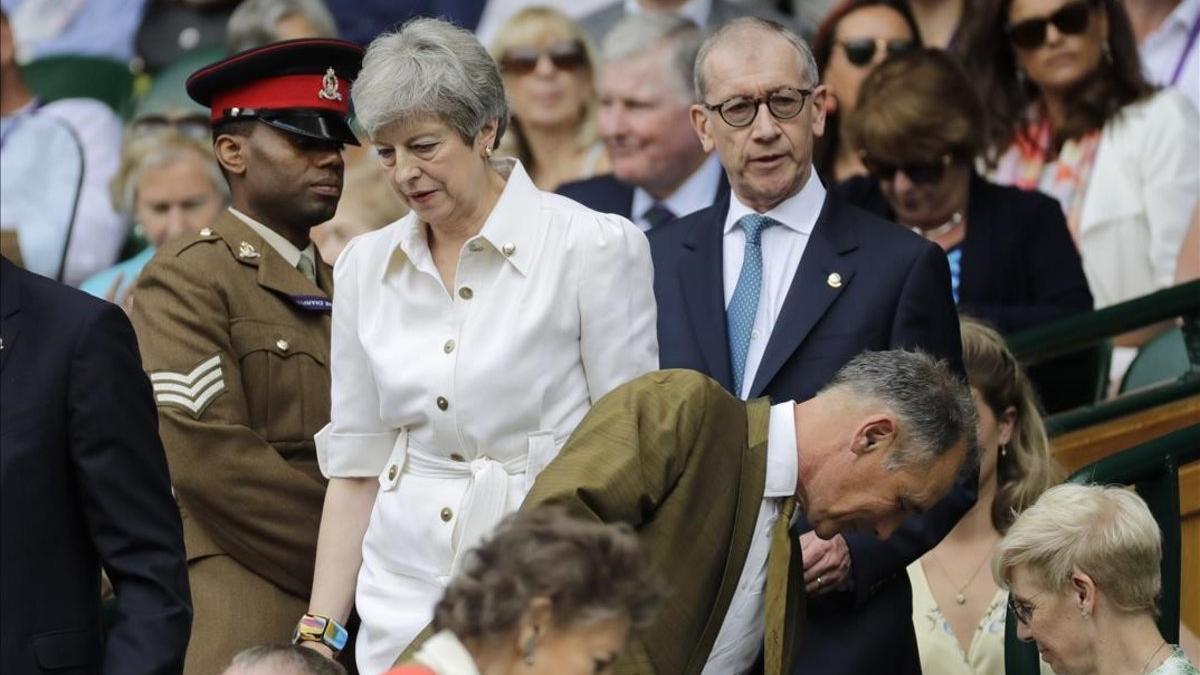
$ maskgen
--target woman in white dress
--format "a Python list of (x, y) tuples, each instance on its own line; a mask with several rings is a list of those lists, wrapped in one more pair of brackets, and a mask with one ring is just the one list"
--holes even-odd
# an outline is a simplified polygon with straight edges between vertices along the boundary
[[(371, 43), (352, 93), (355, 109), (395, 190), (413, 211), (399, 221), (351, 241), (334, 267), (338, 294), (333, 316), (331, 424), (318, 435), (318, 454), (330, 482), (322, 520), (310, 610), (300, 627), (344, 624), (353, 604), (362, 621), (355, 645), (360, 673), (385, 671), (431, 619), (434, 606), (461, 563), (461, 556), (520, 504), (537, 474), (554, 456), (592, 404), (615, 386), (657, 367), (656, 317), (649, 246), (643, 234), (624, 218), (592, 212), (567, 199), (537, 190), (519, 162), (490, 160), (509, 118), (497, 64), (470, 33), (438, 20), (417, 19)], [(304, 643), (328, 654), (330, 640)]]

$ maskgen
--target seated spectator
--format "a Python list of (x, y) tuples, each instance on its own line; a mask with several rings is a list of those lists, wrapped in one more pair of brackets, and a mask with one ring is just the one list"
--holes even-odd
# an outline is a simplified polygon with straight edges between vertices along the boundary
[(596, 59), (590, 41), (579, 25), (557, 10), (547, 7), (530, 7), (516, 14), (503, 26), (491, 48), (492, 55), (500, 65), (509, 99), (511, 117), (508, 136), (500, 150), (502, 154), (519, 158), (535, 183), (541, 190), (554, 191), (560, 184), (609, 172), (609, 163), (596, 134), (596, 111), (598, 103), (595, 85)]
[(1028, 378), (998, 332), (975, 320), (964, 317), (961, 326), (964, 365), (977, 413), (979, 460), (979, 500), (940, 543), (907, 568), (913, 591), (913, 621), (923, 672), (940, 675), (986, 675), (1004, 672), (1004, 640), (1007, 593), (997, 587), (991, 575), (979, 573), (1015, 517), (1055, 481), (1057, 473), (1036, 399)]
[(1017, 635), (1022, 639), (1035, 641), (1044, 661), (1059, 675), (1094, 673), (1148, 673), (1152, 675), (1193, 675), (1198, 672), (1179, 647), (1166, 643), (1156, 624), (1156, 598), (1161, 592), (1161, 532), (1143, 499), (1123, 487), (1067, 484), (1051, 488), (1017, 518), (999, 544), (991, 564), (996, 583), (1010, 591), (1009, 606), (1018, 619)]
[(715, 153), (706, 153), (690, 124), (690, 108), (696, 100), (692, 83), (693, 66), (702, 41), (700, 30), (690, 20), (668, 13), (649, 13), (623, 20), (609, 34), (603, 45), (603, 63), (598, 84), (600, 92), (599, 131), (613, 165), (613, 174), (561, 186), (558, 192), (598, 211), (623, 215), (646, 231), (712, 204), (722, 191), (729, 190), (725, 174)]
[(183, 234), (198, 231), (213, 224), (229, 201), (228, 190), (208, 144), (174, 129), (138, 134), (132, 130), (122, 151), (121, 165), (111, 185), (112, 198), (119, 211), (134, 223), (135, 232), (146, 239), (148, 246), (135, 256), (89, 278), (80, 289), (123, 306), (128, 306), (132, 284), (160, 246)]
[(1047, 193), (1059, 201), (1079, 250), (1097, 309), (1131, 299), (1171, 285), (1180, 246), (1200, 190), (1200, 164), (1196, 160), (1196, 139), (1200, 137), (1200, 113), (1176, 90), (1155, 91), (1144, 78), (1130, 22), (1118, 0), (1002, 0), (999, 22), (992, 29), (994, 75), (986, 108), (1003, 123), (1000, 136), (991, 138), (991, 152), (1000, 158), (993, 178), (998, 182)]
[(708, 2), (697, 2), (693, 0), (612, 0), (609, 4), (581, 18), (581, 24), (596, 44), (602, 44), (610, 31), (623, 19), (628, 16), (654, 12), (667, 12), (677, 14), (690, 20), (706, 32), (710, 32), (736, 18), (747, 16), (753, 16), (773, 21), (803, 34), (811, 34), (813, 26), (796, 27), (788, 17), (763, 5), (737, 0), (712, 0)]
[(498, 525), (491, 537), (471, 552), (461, 572), (452, 580), (434, 611), (433, 634), (416, 652), (410, 665), (392, 669), (388, 675), (489, 675), (518, 672), (554, 674), (607, 672), (623, 650), (630, 634), (651, 622), (662, 590), (648, 560), (642, 555), (636, 535), (628, 525), (610, 525), (571, 517), (563, 507), (544, 507), (512, 515)]
[(113, 211), (106, 188), (117, 166), (122, 130), (120, 121), (107, 106), (96, 100), (73, 98), (44, 103), (34, 97), (22, 78), (8, 17), (0, 10), (0, 202), (4, 203), (0, 219), (4, 253), (16, 262), (37, 273), (75, 286), (91, 275), (114, 264), (126, 235), (125, 222)]
[(223, 675), (346, 675), (346, 669), (336, 662), (325, 658), (311, 650), (289, 644), (250, 647), (238, 653), (229, 666), (223, 671)]
[(1200, 31), (1200, 0), (1123, 0), (1123, 5), (1129, 15), (1147, 79), (1152, 83), (1165, 87), (1176, 87), (1196, 106), (1200, 108), (1200, 48), (1197, 44)]
[(844, 140), (846, 121), (856, 107), (862, 81), (876, 67), (889, 57), (912, 50), (921, 44), (917, 28), (904, 0), (843, 0), (823, 21), (813, 42), (813, 53), (826, 90), (826, 117), (824, 134), (816, 139), (813, 155), (814, 165), (825, 183), (833, 183), (867, 173), (858, 155)]
[(885, 62), (863, 82), (858, 109), (850, 119), (848, 142), (859, 154), (872, 176), (853, 179), (841, 187), (849, 201), (910, 228), (944, 248), (950, 263), (952, 290), (962, 312), (984, 319), (1006, 333), (1093, 308), (1092, 298), (1076, 251), (1057, 203), (1042, 194), (992, 184), (976, 174), (973, 159), (983, 150), (983, 109), (969, 81), (952, 56), (941, 50), (925, 49)]
[(228, 53), (233, 54), (279, 41), (303, 38), (338, 38), (338, 32), (332, 15), (321, 0), (243, 0), (229, 17), (226, 39)]

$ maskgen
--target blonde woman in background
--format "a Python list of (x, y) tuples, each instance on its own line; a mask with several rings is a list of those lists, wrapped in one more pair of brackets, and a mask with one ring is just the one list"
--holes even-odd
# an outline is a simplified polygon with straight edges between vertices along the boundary
[(964, 317), (961, 321), (963, 362), (977, 411), (977, 431), (980, 457), (978, 501), (943, 541), (907, 568), (913, 591), (913, 620), (923, 672), (941, 675), (1001, 675), (1004, 671), (1004, 640), (1007, 593), (996, 585), (990, 574), (981, 573), (994, 548), (1018, 514), (1056, 481), (1058, 471), (1049, 454), (1046, 432), (1030, 382), (998, 332), (978, 321)]
[(538, 188), (552, 192), (561, 184), (609, 172), (611, 167), (597, 136), (596, 117), (598, 98), (594, 81), (597, 61), (594, 48), (580, 26), (556, 9), (538, 6), (526, 8), (513, 16), (500, 30), (490, 52), (500, 65), (512, 115), (508, 135), (500, 149), (500, 154), (519, 158)]

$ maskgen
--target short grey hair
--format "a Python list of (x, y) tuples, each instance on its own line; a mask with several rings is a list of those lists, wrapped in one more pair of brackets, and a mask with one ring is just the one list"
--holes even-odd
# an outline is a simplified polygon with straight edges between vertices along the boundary
[[(743, 33), (765, 33), (782, 37), (796, 49), (802, 70), (805, 75), (804, 87), (816, 87), (819, 83), (819, 72), (811, 49), (805, 40), (789, 28), (777, 22), (757, 17), (741, 17), (724, 24), (708, 37), (700, 48), (695, 64), (693, 82), (696, 98), (703, 101), (707, 93), (707, 85), (704, 66), (711, 52), (738, 37)], [(753, 49), (754, 44), (739, 44), (742, 49)]]
[(488, 121), (497, 120), (496, 147), (503, 135), (509, 116), (503, 82), (497, 64), (472, 33), (440, 19), (419, 18), (408, 21), (399, 31), (378, 36), (368, 47), (361, 70), (351, 89), (356, 117), (370, 138), (376, 136), (381, 129), (396, 121), (429, 116), (442, 120), (457, 132), (469, 146)]
[(604, 39), (601, 49), (602, 58), (605, 63), (633, 58), (664, 44), (670, 49), (670, 77), (679, 93), (692, 101), (692, 79), (697, 57), (703, 41), (703, 34), (699, 27), (689, 19), (673, 13), (661, 12), (646, 12), (628, 15), (614, 26)]
[(965, 442), (968, 454), (962, 472), (973, 472), (978, 452), (975, 425), (975, 409), (968, 385), (947, 363), (923, 352), (897, 349), (884, 351), (866, 351), (853, 358), (836, 373), (822, 391), (843, 390), (858, 398), (878, 402), (893, 412), (900, 420), (900, 444), (889, 456), (885, 466), (890, 470), (929, 463), (944, 455), (959, 442)]
[(1044, 589), (1058, 594), (1068, 590), (1072, 574), (1077, 570), (1089, 576), (1119, 611), (1130, 613), (1142, 612), (1157, 613), (1156, 599), (1161, 592), (1161, 532), (1147, 505), (1137, 494), (1120, 486), (1064, 484), (1046, 490), (1034, 504), (1019, 515), (995, 550), (991, 563), (994, 578), (1000, 587), (1008, 588), (1013, 568), (1023, 565)]
[(334, 18), (322, 0), (243, 0), (230, 16), (227, 25), (226, 45), (229, 53), (233, 54), (279, 41), (278, 23), (290, 15), (301, 15), (309, 21), (317, 32), (317, 37), (332, 38), (339, 37)]
[(293, 672), (305, 675), (346, 675), (346, 669), (336, 662), (324, 657), (313, 650), (290, 644), (276, 644), (250, 647), (238, 653), (225, 671), (225, 675), (241, 675), (245, 673), (255, 673), (257, 668), (265, 668), (260, 672), (275, 674), (280, 673), (281, 669), (288, 668)]

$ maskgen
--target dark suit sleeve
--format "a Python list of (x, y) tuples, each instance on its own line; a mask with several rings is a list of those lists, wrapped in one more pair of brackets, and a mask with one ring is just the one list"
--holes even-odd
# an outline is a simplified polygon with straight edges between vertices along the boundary
[(1083, 269), (1080, 256), (1069, 232), (1065, 218), (1057, 202), (1039, 195), (1021, 194), (1029, 202), (1016, 222), (1001, 224), (1021, 238), (1015, 249), (1018, 259), (999, 261), (997, 266), (1006, 274), (1023, 274), (1020, 287), (1028, 289), (1029, 297), (1025, 303), (987, 303), (963, 304), (960, 308), (964, 314), (987, 320), (1005, 333), (1019, 330), (1093, 308), (1093, 301)]
[(147, 378), (142, 369), (133, 329), (122, 311), (114, 305), (106, 305), (74, 345), (69, 386), (70, 451), (76, 473), (82, 507), (102, 564), (112, 582), (116, 597), (116, 614), (106, 636), (104, 673), (128, 675), (180, 673), (190, 633), (192, 612), (180, 518), (172, 495), (164, 453), (157, 431), (157, 415)]
[[(884, 583), (897, 575), (904, 574), (907, 566), (937, 544), (975, 503), (977, 490), (977, 472), (972, 472), (954, 484), (948, 493), (929, 512), (908, 518), (893, 536), (883, 542), (862, 533), (844, 535), (850, 550), (857, 602), (864, 602)], [(949, 361), (953, 369), (962, 374), (961, 341), (957, 317), (949, 285), (949, 267), (944, 253), (931, 243), (923, 251), (911, 269), (904, 286), (892, 331), (890, 348), (918, 348)]]

